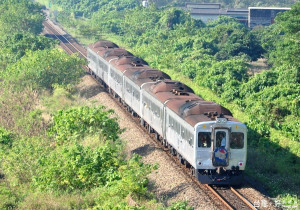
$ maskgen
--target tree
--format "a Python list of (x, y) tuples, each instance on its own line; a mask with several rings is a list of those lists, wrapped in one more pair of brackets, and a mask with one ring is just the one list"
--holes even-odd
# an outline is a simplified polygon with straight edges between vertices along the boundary
[(6, 49), (6, 57), (10, 57), (9, 61), (11, 62), (15, 62), (23, 56), (24, 56), (26, 51), (31, 50), (33, 51), (46, 49), (47, 48), (53, 48), (56, 42), (52, 39), (39, 35), (37, 36), (31, 33), (27, 32), (20, 32), (13, 34), (9, 34), (3, 37), (0, 41), (0, 48), (2, 49)]
[(44, 50), (30, 51), (23, 57), (19, 61), (12, 65), (8, 66), (7, 70), (2, 72), (3, 86), (14, 86), (16, 89), (21, 90), (25, 87), (31, 87), (37, 90), (41, 88), (51, 90), (53, 84), (58, 84), (63, 85), (74, 84), (79, 81), (80, 76), (85, 72), (81, 66), (85, 63), (83, 60), (74, 55), (70, 56), (60, 50), (54, 49), (46, 49)]
[(0, 35), (4, 35), (8, 33), (25, 32), (30, 32), (36, 34), (41, 33), (43, 27), (42, 23), (44, 19), (44, 17), (41, 12), (41, 7), (31, 1), (23, 0), (3, 0), (0, 4)]

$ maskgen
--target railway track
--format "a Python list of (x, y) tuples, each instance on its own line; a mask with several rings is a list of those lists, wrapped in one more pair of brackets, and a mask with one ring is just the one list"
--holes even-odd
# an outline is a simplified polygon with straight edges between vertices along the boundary
[[(221, 188), (219, 187), (217, 188), (213, 186), (207, 185), (204, 186), (209, 190), (223, 203), (226, 208), (231, 209), (250, 209), (254, 210), (258, 209), (256, 208), (245, 198), (240, 194), (237, 190), (230, 186), (230, 187)], [(231, 202), (228, 201), (231, 200)]]
[(54, 38), (59, 40), (63, 49), (69, 54), (78, 53), (81, 58), (87, 59), (87, 54), (86, 50), (82, 47), (69, 35), (65, 34), (61, 34), (53, 25), (49, 20), (45, 20), (43, 24), (44, 24), (45, 28), (49, 33), (50, 37)]
[[(150, 129), (141, 126), (139, 119), (129, 114), (127, 110), (119, 100), (117, 100), (110, 94), (111, 98), (113, 98), (116, 104), (128, 115), (137, 126), (140, 130), (141, 129), (149, 135), (154, 144), (164, 150), (171, 160), (184, 171), (187, 176), (187, 179), (192, 182), (202, 190), (207, 192), (207, 194), (212, 200), (220, 209), (224, 209), (224, 207), (228, 209), (256, 209), (253, 205), (236, 190), (232, 187), (224, 187), (222, 188), (208, 185), (204, 185), (198, 182), (192, 174), (193, 173), (190, 169), (180, 162), (176, 155), (175, 155), (166, 151), (170, 151), (169, 149), (164, 147), (154, 134), (150, 132)], [(69, 54), (78, 53), (79, 56), (87, 60), (87, 51), (74, 40), (70, 35), (62, 34), (47, 20), (44, 23), (45, 28), (49, 36), (59, 40), (63, 49)], [(93, 77), (99, 85), (103, 86), (94, 77)], [(88, 66), (83, 67), (88, 71)], [(72, 40), (68, 39), (72, 38)]]

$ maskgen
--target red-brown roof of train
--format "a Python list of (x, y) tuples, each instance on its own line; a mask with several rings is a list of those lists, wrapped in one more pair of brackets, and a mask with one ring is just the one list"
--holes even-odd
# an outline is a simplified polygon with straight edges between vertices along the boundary
[(125, 56), (133, 56), (130, 52), (124, 49), (120, 48), (113, 48), (115, 49), (111, 49), (107, 50), (103, 56), (104, 58), (109, 60), (110, 59), (113, 57), (120, 57), (118, 58)]
[(191, 88), (184, 84), (178, 81), (170, 80), (165, 80), (163, 81), (159, 81), (151, 86), (150, 89), (150, 91), (154, 94), (158, 93), (159, 92), (169, 92), (175, 90), (173, 91), (182, 92), (189, 92), (194, 93), (194, 92)]
[(93, 48), (97, 48), (101, 47), (109, 49), (107, 48), (118, 48), (119, 46), (114, 43), (110, 41), (104, 40), (100, 41), (98, 41), (93, 44), (92, 45)]
[[(159, 80), (170, 79), (169, 75), (161, 71), (156, 69), (152, 69), (148, 66), (145, 66), (141, 67), (134, 67), (128, 68), (126, 72), (125, 71), (125, 76), (126, 76), (136, 84), (139, 86), (140, 86), (145, 83), (150, 82), (154, 82)], [(150, 68), (145, 68), (145, 67), (149, 67)]]
[(103, 55), (107, 50), (115, 48), (117, 48), (119, 47), (115, 44), (109, 41), (98, 41), (98, 42), (91, 44), (88, 46), (89, 48), (99, 55), (103, 57)]
[[(190, 125), (194, 127), (197, 123), (201, 122), (210, 121), (214, 121), (217, 119), (213, 118), (212, 118), (207, 115), (190, 115), (185, 118), (185, 121), (189, 123)], [(239, 122), (238, 120), (234, 118), (230, 115), (224, 115), (223, 117), (227, 119), (228, 121)]]
[(150, 69), (146, 62), (139, 58), (134, 56), (124, 56), (118, 59), (112, 60), (111, 59), (110, 64), (113, 66), (117, 69), (122, 72), (125, 72), (127, 69), (135, 67), (142, 67)]
[(134, 56), (122, 56), (124, 57), (120, 57), (116, 62), (116, 65), (120, 66), (121, 65), (132, 64), (133, 66), (148, 65), (148, 63), (142, 59), (138, 57)]
[(186, 120), (187, 122), (193, 126), (195, 126), (197, 122), (206, 121), (210, 121), (214, 120), (217, 115), (222, 113), (223, 114), (228, 117), (231, 116), (229, 120), (236, 121), (232, 116), (231, 112), (217, 103), (209, 101), (205, 101), (201, 98), (197, 100), (184, 100), (179, 98), (175, 98), (167, 102), (166, 105), (169, 108), (182, 118)]
[(159, 100), (163, 103), (167, 101), (168, 100), (178, 99), (185, 100), (203, 100), (203, 99), (196, 95), (192, 93), (188, 92), (183, 92), (179, 93), (179, 94), (173, 91), (171, 92), (159, 92), (155, 94), (156, 98)]

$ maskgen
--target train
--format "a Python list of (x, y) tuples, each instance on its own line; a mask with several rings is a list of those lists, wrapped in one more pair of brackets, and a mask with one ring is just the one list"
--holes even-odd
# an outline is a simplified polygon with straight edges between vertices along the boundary
[(247, 152), (247, 127), (232, 116), (231, 111), (216, 103), (211, 101), (207, 101), (195, 94), (191, 88), (179, 81), (172, 80), (169, 75), (157, 69), (151, 68), (145, 60), (135, 56), (125, 49), (121, 48), (116, 44), (107, 40), (103, 40), (90, 44), (87, 48), (88, 67), (90, 74), (104, 86), (132, 115), (140, 120), (141, 125), (145, 127), (149, 133), (154, 133), (156, 138), (164, 147), (168, 148), (171, 154), (177, 157), (180, 163), (185, 165), (201, 184), (226, 185), (239, 185), (243, 183), (243, 172), (246, 166)]

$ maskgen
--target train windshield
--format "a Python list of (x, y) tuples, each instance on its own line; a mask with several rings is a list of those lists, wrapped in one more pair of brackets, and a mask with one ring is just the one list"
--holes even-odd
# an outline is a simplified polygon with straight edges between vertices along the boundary
[(244, 146), (244, 133), (238, 132), (232, 132), (231, 135), (230, 148), (233, 149), (242, 149)]
[(224, 131), (217, 131), (216, 134), (216, 147), (224, 147), (225, 149), (226, 145), (226, 132)]
[(207, 148), (211, 147), (211, 133), (209, 132), (199, 132), (198, 135), (198, 147)]

